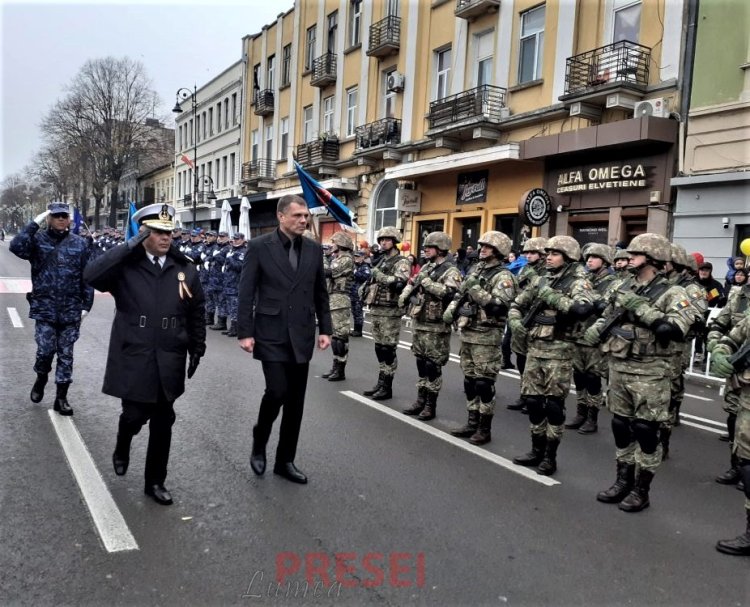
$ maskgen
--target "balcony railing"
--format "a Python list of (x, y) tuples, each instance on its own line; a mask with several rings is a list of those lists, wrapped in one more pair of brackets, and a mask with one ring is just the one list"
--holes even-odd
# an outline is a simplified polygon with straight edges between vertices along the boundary
[(500, 0), (457, 0), (454, 13), (456, 17), (467, 19), (473, 18), (492, 10), (497, 10), (500, 4)]
[(296, 149), (296, 159), (303, 167), (310, 168), (319, 166), (326, 163), (336, 163), (339, 159), (339, 141), (334, 139), (312, 141), (298, 145)]
[(399, 144), (401, 140), (401, 120), (393, 118), (386, 118), (360, 126), (355, 128), (355, 151), (359, 151), (377, 146), (395, 144)]
[(242, 182), (257, 182), (261, 180), (273, 180), (276, 176), (276, 161), (272, 159), (258, 159), (244, 163), (242, 167)]
[(385, 56), (398, 51), (400, 44), (400, 31), (401, 19), (396, 16), (390, 15), (385, 18), (370, 26), (369, 37), (369, 47), (367, 51), (367, 56)]
[(428, 116), (429, 130), (454, 124), (467, 119), (480, 118), (490, 122), (498, 122), (506, 116), (504, 109), (506, 105), (506, 88), (489, 85), (484, 85), (431, 102)]
[(256, 92), (254, 96), (254, 106), (255, 104), (254, 114), (260, 116), (265, 116), (273, 113), (274, 109), (274, 92), (270, 89), (264, 89)]
[(324, 87), (335, 82), (337, 69), (336, 54), (329, 52), (315, 59), (314, 58), (311, 80), (311, 85), (320, 87)]
[[(566, 60), (566, 77), (565, 96), (591, 92), (606, 85), (617, 85), (642, 91), (648, 84), (649, 80), (650, 48), (628, 41), (621, 41), (570, 57)], [(605, 88), (617, 88), (608, 86)]]

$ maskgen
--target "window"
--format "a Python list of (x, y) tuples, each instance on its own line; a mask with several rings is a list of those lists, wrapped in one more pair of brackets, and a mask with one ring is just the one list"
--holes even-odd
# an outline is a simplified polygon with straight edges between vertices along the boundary
[(201, 139), (200, 115), (196, 115), (195, 121), (196, 120), (197, 141), (198, 142), (202, 141), (201, 140)]
[(519, 84), (542, 78), (542, 63), (544, 36), (545, 6), (541, 6), (521, 14), (521, 32), (519, 62), (519, 75), (518, 80)]
[(383, 72), (382, 89), (384, 91), (383, 102), (383, 117), (387, 118), (391, 118), (395, 116), (396, 93), (393, 91), (389, 91), (387, 86), (388, 78), (395, 70), (391, 70)]
[(229, 157), (229, 177), (230, 181), (229, 184), (230, 186), (234, 185), (236, 181), (235, 176), (236, 178), (236, 158), (235, 153), (231, 153)]
[(387, 3), (387, 13), (386, 11), (387, 16), (398, 16), (398, 9), (400, 0), (388, 0)]
[(237, 118), (237, 93), (233, 93), (231, 99), (232, 125), (236, 125), (238, 121)]
[(182, 197), (182, 194), (183, 172), (182, 174), (178, 175), (177, 187), (177, 194), (180, 199)]
[(357, 124), (358, 95), (358, 87), (354, 87), (347, 90), (346, 95), (346, 136), (349, 137), (354, 135)]
[(475, 79), (474, 86), (481, 86), (492, 83), (493, 60), (494, 52), (494, 29), (474, 36), (474, 44), (476, 59), (474, 78)]
[(259, 135), (257, 128), (251, 132), (251, 161), (256, 161), (258, 158), (259, 148), (258, 134)]
[(435, 83), (435, 100), (442, 99), (449, 95), (450, 87), (451, 57), (451, 48), (440, 50), (435, 52), (435, 68), (436, 72)]
[(266, 89), (275, 89), (275, 55), (271, 55), (267, 60), (267, 78)]
[(209, 108), (208, 112), (209, 120), (209, 135), (213, 135), (213, 128), (214, 124), (213, 115), (213, 108)]
[(280, 120), (280, 160), (288, 160), (288, 148), (289, 142), (288, 138), (289, 130), (289, 118), (285, 117)]
[(228, 157), (224, 156), (222, 159), (222, 172), (221, 179), (222, 187), (225, 188), (228, 186), (227, 175), (228, 161)]
[(273, 126), (265, 126), (265, 159), (270, 160), (274, 158), (273, 145)]
[(222, 106), (221, 102), (219, 103), (218, 103), (216, 107), (217, 125), (217, 132), (221, 133), (222, 129)]
[(228, 98), (225, 98), (224, 102), (224, 106), (225, 128), (228, 129), (230, 125), (229, 120), (229, 102)]
[(194, 133), (193, 122), (192, 118), (189, 122), (190, 145), (193, 146), (195, 142), (194, 137)]
[(304, 68), (306, 72), (312, 69), (314, 57), (316, 40), (316, 26), (312, 26), (306, 30), (305, 57)]
[(203, 138), (206, 139), (208, 133), (207, 128), (206, 119), (207, 121), (207, 116), (206, 112), (203, 112), (203, 121), (202, 119), (203, 127)]
[(398, 184), (396, 180), (389, 180), (384, 183), (377, 196), (377, 200), (375, 206), (375, 222), (374, 231), (376, 232), (386, 226), (395, 226), (397, 222), (396, 197), (396, 191)]
[(331, 53), (336, 53), (336, 44), (338, 20), (338, 11), (335, 11), (327, 16), (327, 51)]
[(253, 103), (255, 103), (257, 94), (261, 91), (260, 83), (260, 71), (261, 67), (259, 63), (253, 66)]
[(303, 142), (307, 142), (312, 141), (313, 106), (308, 106), (303, 109)]
[(629, 0), (616, 0), (614, 5), (613, 34), (613, 42), (627, 41), (638, 42), (640, 37), (641, 2)]
[(348, 36), (349, 42), (349, 46), (355, 46), (360, 44), (361, 40), (361, 22), (362, 0), (351, 0), (349, 8)]
[(323, 132), (327, 134), (332, 134), (334, 131), (334, 96), (328, 96), (323, 101)]
[(289, 44), (284, 47), (282, 53), (282, 79), (281, 86), (286, 86), (290, 84), (291, 76), (291, 56), (292, 46), (293, 45)]

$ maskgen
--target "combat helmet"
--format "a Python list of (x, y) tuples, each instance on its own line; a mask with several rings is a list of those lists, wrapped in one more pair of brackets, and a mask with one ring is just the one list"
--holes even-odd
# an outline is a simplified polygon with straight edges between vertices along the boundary
[(671, 260), (671, 248), (670, 243), (664, 236), (654, 233), (644, 233), (636, 236), (632, 239), (626, 251), (631, 254), (643, 254), (656, 261), (666, 262)]
[(435, 247), (442, 251), (450, 251), (452, 244), (452, 239), (447, 233), (440, 231), (428, 233), (422, 246), (425, 247)]
[(552, 251), (560, 251), (570, 261), (578, 261), (581, 257), (581, 249), (579, 244), (573, 237), (565, 235), (558, 235), (550, 238), (547, 243), (545, 249), (547, 252)]
[(331, 238), (331, 242), (337, 246), (337, 247), (352, 250), (354, 246), (352, 239), (346, 234), (342, 232), (336, 232)]
[(592, 255), (601, 258), (606, 264), (611, 266), (613, 262), (612, 255), (612, 249), (607, 245), (599, 243), (589, 243), (584, 247), (583, 256), (585, 260)]
[(671, 255), (671, 260), (673, 265), (677, 265), (683, 267), (689, 267), (689, 262), (687, 253), (685, 248), (681, 245), (674, 243), (670, 243)]
[(509, 237), (503, 233), (498, 231), (488, 231), (482, 235), (478, 241), (478, 245), (487, 245), (493, 247), (503, 258), (507, 258), (511, 250), (512, 243)]
[(626, 249), (617, 249), (614, 256), (614, 260), (624, 259), (629, 260), (630, 256), (627, 251)]
[(527, 239), (523, 246), (522, 252), (537, 252), (543, 254), (547, 245), (547, 238), (541, 237), (536, 237)]
[(696, 259), (693, 255), (686, 255), (687, 267), (696, 274), (698, 271), (698, 263)]
[(376, 242), (383, 238), (389, 238), (393, 239), (395, 244), (401, 243), (402, 237), (401, 232), (393, 226), (385, 226), (378, 231), (376, 235)]

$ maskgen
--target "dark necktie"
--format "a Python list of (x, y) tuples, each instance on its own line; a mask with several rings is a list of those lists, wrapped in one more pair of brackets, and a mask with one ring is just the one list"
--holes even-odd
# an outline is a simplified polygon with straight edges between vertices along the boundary
[(289, 254), (289, 261), (291, 266), (294, 271), (296, 271), (298, 266), (298, 254), (295, 245), (294, 241), (291, 241), (290, 245)]
[(154, 256), (153, 261), (154, 265), (157, 270), (157, 271), (161, 271), (161, 265), (158, 257)]

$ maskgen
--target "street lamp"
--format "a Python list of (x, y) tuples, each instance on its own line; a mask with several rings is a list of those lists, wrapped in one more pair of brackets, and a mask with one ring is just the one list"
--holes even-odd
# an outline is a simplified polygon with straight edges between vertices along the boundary
[(176, 104), (172, 111), (175, 113), (182, 113), (181, 103), (190, 97), (192, 106), (193, 126), (194, 151), (193, 166), (193, 181), (192, 212), (192, 227), (195, 228), (197, 222), (196, 218), (197, 212), (196, 208), (198, 188), (197, 155), (198, 128), (197, 121), (197, 85), (195, 85), (192, 92), (186, 88), (181, 88), (176, 91)]
[(214, 183), (212, 178), (208, 175), (204, 175), (201, 179), (202, 179), (202, 186), (201, 195), (205, 189), (208, 185), (208, 192), (206, 196), (207, 201), (208, 199), (213, 201), (217, 199), (214, 189)]

